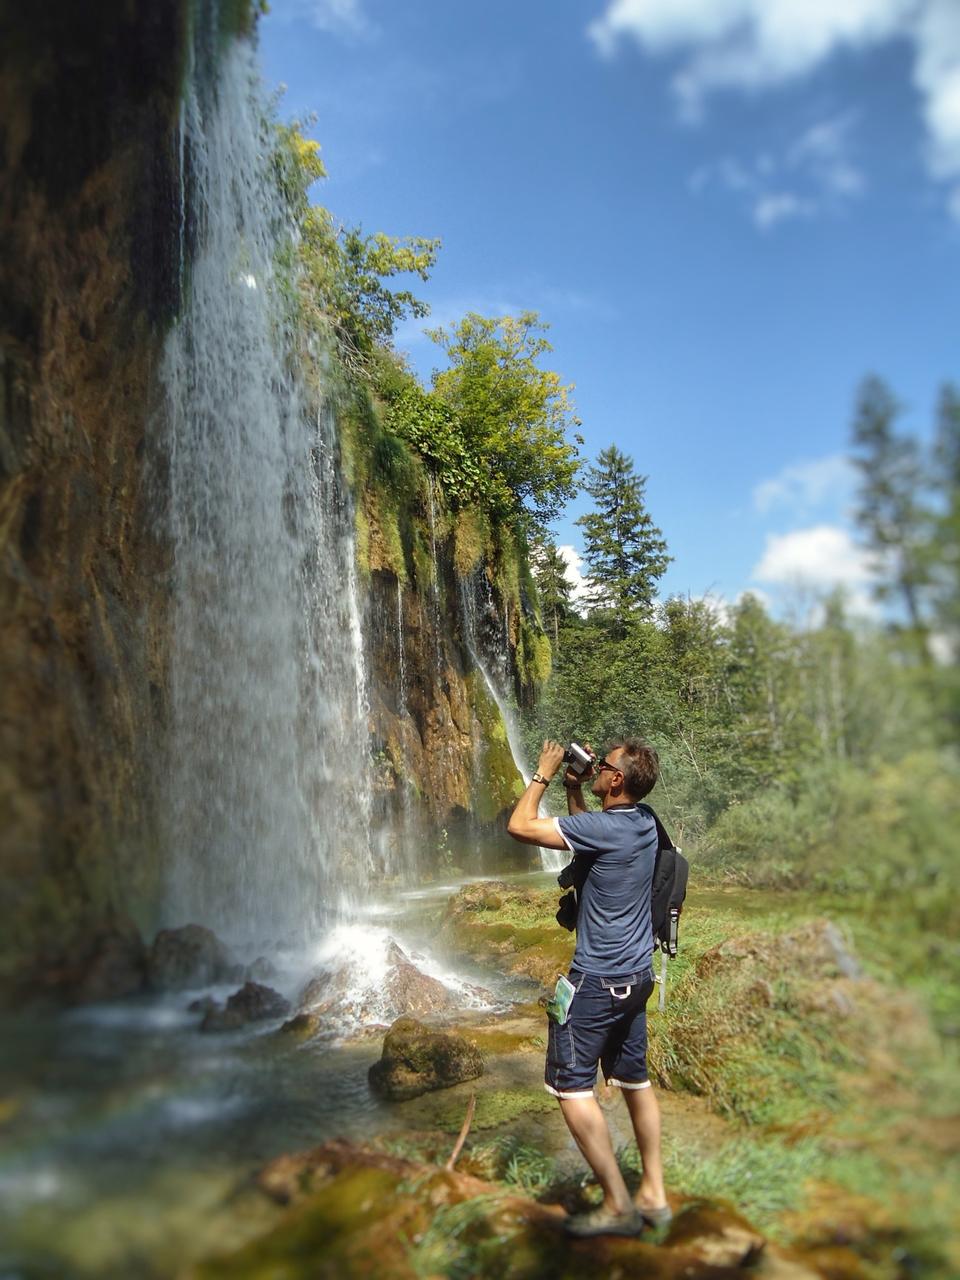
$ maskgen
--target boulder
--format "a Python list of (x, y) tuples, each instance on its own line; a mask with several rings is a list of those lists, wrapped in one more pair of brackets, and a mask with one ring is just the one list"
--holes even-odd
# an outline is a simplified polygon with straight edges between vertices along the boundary
[(201, 1030), (208, 1031), (234, 1030), (250, 1022), (282, 1017), (290, 1011), (290, 1004), (285, 998), (273, 989), (254, 982), (246, 982), (243, 987), (229, 997), (224, 1008), (215, 1007), (208, 1010), (201, 1025)]
[(191, 1013), (199, 1013), (206, 1014), (220, 1009), (221, 1007), (218, 1001), (212, 996), (207, 995), (192, 1000), (187, 1007), (187, 1011)]
[(751, 1268), (757, 1264), (766, 1246), (766, 1240), (747, 1221), (730, 1208), (706, 1201), (693, 1202), (674, 1219), (668, 1238), (668, 1244), (682, 1249), (683, 1253), (713, 1268)]
[(176, 929), (162, 930), (156, 937), (147, 959), (147, 983), (154, 991), (182, 990), (231, 980), (236, 972), (236, 967), (225, 945), (207, 928), (193, 924)]
[(479, 1049), (460, 1035), (434, 1031), (412, 1017), (401, 1017), (394, 1022), (385, 1036), (381, 1059), (370, 1068), (368, 1075), (370, 1085), (377, 1093), (392, 1100), (403, 1100), (479, 1077), (483, 1072), (483, 1058)]
[(388, 951), (389, 970), (384, 981), (384, 993), (395, 1014), (417, 1017), (448, 1010), (454, 1007), (456, 1002), (452, 992), (438, 980), (419, 971), (398, 946), (391, 942)]
[[(387, 1023), (399, 1016), (407, 1015), (418, 1017), (447, 1012), (456, 1007), (457, 1000), (454, 994), (438, 980), (421, 972), (396, 943), (390, 942), (387, 953), (387, 968), (382, 981), (374, 985), (363, 985), (354, 966), (347, 961), (336, 968), (318, 972), (302, 987), (296, 1002), (297, 1013), (313, 1015), (320, 1022), (356, 1024)], [(487, 995), (477, 990), (478, 997)]]
[(308, 1039), (314, 1036), (320, 1028), (322, 1021), (321, 1017), (318, 1013), (301, 1012), (284, 1022), (280, 1028), (280, 1032), (299, 1039)]
[(237, 1030), (246, 1025), (247, 1020), (238, 1009), (230, 1010), (215, 1004), (206, 1012), (199, 1029), (204, 1032), (217, 1032)]
[(343, 964), (332, 970), (321, 970), (308, 980), (297, 997), (296, 1006), (298, 1013), (315, 1013), (322, 1016), (341, 1006), (347, 1007), (350, 1002), (348, 997), (352, 987), (353, 970), (349, 964)]

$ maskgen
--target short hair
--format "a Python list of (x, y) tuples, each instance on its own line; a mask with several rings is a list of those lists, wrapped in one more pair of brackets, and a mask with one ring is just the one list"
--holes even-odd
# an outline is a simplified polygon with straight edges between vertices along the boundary
[(615, 749), (622, 749), (621, 771), (624, 779), (624, 790), (635, 800), (643, 799), (654, 787), (659, 777), (659, 758), (655, 749), (640, 738), (631, 737), (613, 742), (606, 754)]

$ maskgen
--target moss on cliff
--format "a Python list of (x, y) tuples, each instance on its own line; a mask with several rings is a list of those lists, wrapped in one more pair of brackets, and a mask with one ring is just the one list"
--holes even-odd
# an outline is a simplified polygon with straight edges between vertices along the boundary
[(472, 794), (472, 811), (481, 822), (494, 822), (504, 811), (512, 808), (523, 791), (523, 781), (517, 771), (502, 718), (480, 675), (474, 671), (469, 674), (466, 681), (469, 699), (480, 731), (480, 744)]

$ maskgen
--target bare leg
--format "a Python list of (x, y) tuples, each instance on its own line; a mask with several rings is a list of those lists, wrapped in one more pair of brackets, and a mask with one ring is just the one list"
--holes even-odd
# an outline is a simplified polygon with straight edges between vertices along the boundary
[(634, 1201), (639, 1208), (653, 1209), (663, 1207), (666, 1203), (661, 1154), (661, 1125), (659, 1105), (652, 1086), (641, 1089), (623, 1089), (624, 1095), (633, 1127), (642, 1164), (642, 1179)]
[(564, 1119), (581, 1152), (596, 1176), (604, 1192), (604, 1207), (617, 1214), (630, 1213), (633, 1206), (617, 1162), (606, 1121), (596, 1099), (592, 1096), (559, 1100)]

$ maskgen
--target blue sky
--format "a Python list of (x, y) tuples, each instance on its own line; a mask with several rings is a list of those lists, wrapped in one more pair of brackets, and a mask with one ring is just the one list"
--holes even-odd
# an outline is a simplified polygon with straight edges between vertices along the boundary
[[(432, 323), (450, 323), (469, 310), (498, 315), (533, 308), (551, 325), (552, 366), (571, 384), (589, 457), (614, 441), (648, 478), (647, 502), (675, 557), (662, 592), (734, 598), (745, 589), (759, 590), (780, 607), (800, 595), (841, 583), (865, 599), (867, 570), (849, 535), (850, 470), (844, 461), (856, 384), (871, 370), (885, 376), (908, 407), (903, 424), (929, 435), (939, 384), (960, 377), (957, 353), (957, 267), (960, 260), (960, 4), (953, 0), (534, 0), (450, 4), (450, 0), (275, 0), (259, 31), (266, 85), (286, 85), (282, 114), (317, 117), (308, 131), (321, 142), (330, 177), (316, 196), (344, 221), (391, 233), (439, 236), (444, 243), (435, 275), (420, 291), (433, 307)], [(440, 358), (417, 324), (404, 324), (398, 342), (425, 378)], [(578, 549), (580, 500), (556, 528), (558, 541)]]

